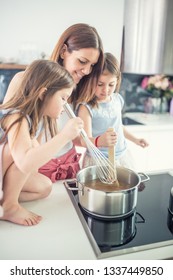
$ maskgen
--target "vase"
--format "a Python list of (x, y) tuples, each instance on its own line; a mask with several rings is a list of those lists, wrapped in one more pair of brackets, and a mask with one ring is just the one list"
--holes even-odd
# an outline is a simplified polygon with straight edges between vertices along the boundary
[(168, 112), (168, 101), (166, 97), (162, 97), (161, 100), (160, 113), (164, 114), (164, 113)]
[(173, 97), (170, 102), (169, 112), (172, 117), (173, 115)]
[(152, 113), (157, 114), (161, 113), (162, 114), (166, 113), (167, 111), (168, 113), (168, 101), (166, 97), (161, 97), (163, 98), (152, 98)]
[(161, 110), (161, 98), (152, 98), (152, 113), (157, 114), (159, 114)]

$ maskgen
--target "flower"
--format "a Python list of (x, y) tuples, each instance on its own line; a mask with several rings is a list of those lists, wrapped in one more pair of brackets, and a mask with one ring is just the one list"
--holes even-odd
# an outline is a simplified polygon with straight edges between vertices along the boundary
[(169, 77), (167, 77), (164, 75), (156, 75), (154, 76), (146, 77), (142, 80), (141, 87), (146, 90), (150, 92), (151, 93), (151, 97), (160, 98), (164, 97), (168, 98), (168, 99), (173, 97), (173, 81), (171, 81)]

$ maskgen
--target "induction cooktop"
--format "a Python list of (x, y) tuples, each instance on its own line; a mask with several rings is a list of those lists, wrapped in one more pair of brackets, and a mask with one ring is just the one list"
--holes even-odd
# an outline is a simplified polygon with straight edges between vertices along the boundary
[(173, 217), (168, 209), (169, 205), (170, 191), (173, 185), (173, 175), (170, 171), (161, 173), (163, 172), (149, 174), (150, 180), (142, 184), (142, 186), (139, 185), (138, 190), (137, 206), (133, 213), (126, 217), (118, 219), (110, 219), (98, 218), (87, 212), (80, 206), (78, 198), (78, 191), (74, 190), (69, 190), (68, 187), (76, 188), (76, 183), (72, 182), (64, 182), (68, 193), (79, 217), (85, 231), (89, 239), (97, 258), (106, 258), (134, 252), (137, 252), (160, 247), (165, 246), (173, 245)]

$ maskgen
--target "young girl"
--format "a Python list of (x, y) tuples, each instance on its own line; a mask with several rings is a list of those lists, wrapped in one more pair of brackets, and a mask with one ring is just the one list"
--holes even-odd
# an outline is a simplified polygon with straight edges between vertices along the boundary
[[(108, 147), (115, 145), (115, 150), (116, 164), (121, 165), (128, 168), (133, 168), (133, 164), (130, 156), (127, 151), (127, 147), (126, 138), (138, 145), (144, 148), (149, 145), (146, 140), (137, 138), (128, 132), (126, 128), (122, 124), (122, 117), (121, 113), (124, 103), (122, 96), (118, 92), (121, 81), (121, 73), (119, 67), (118, 61), (113, 55), (109, 53), (105, 53), (105, 60), (103, 70), (96, 88), (95, 95), (88, 103), (82, 103), (78, 104), (77, 114), (83, 119), (84, 123), (84, 128), (93, 143), (108, 157)], [(94, 163), (88, 152), (87, 152), (84, 158), (84, 167), (94, 164)], [(113, 127), (114, 131), (113, 132), (108, 129)]]
[[(2, 173), (0, 174), (3, 193), (3, 197), (1, 201), (3, 208), (4, 214), (1, 219), (6, 220), (23, 225), (35, 225), (42, 219), (39, 215), (29, 212), (20, 205), (18, 201), (27, 201), (39, 199), (48, 196), (51, 190), (52, 182), (45, 176), (38, 173), (38, 168), (50, 160), (54, 155), (56, 151), (60, 151), (67, 143), (78, 136), (83, 125), (83, 121), (79, 118), (69, 120), (63, 129), (57, 135), (57, 130), (54, 120), (58, 118), (63, 111), (63, 106), (67, 101), (73, 91), (74, 83), (73, 79), (66, 69), (55, 62), (39, 60), (32, 63), (26, 70), (22, 77), (21, 83), (18, 86), (15, 93), (11, 99), (2, 105), (0, 107), (3, 116), (0, 121), (1, 127), (0, 152)], [(45, 138), (50, 140), (40, 145), (36, 139), (42, 129), (45, 134)]]
[[(94, 94), (94, 89), (97, 85), (99, 74), (100, 76), (103, 64), (103, 48), (101, 39), (96, 29), (88, 24), (82, 23), (78, 23), (71, 26), (64, 31), (60, 37), (54, 49), (50, 59), (58, 63), (67, 69), (73, 78), (76, 85), (68, 101), (75, 108), (77, 102), (87, 102)], [(70, 142), (61, 149), (61, 151), (56, 150), (54, 156), (59, 159), (58, 163), (55, 167), (55, 162), (50, 162), (39, 169), (39, 172), (57, 180), (60, 179), (66, 179), (75, 160), (75, 165), (80, 158), (75, 149), (74, 144), (77, 145), (81, 143), (76, 138), (74, 142)], [(7, 101), (16, 92), (16, 87), (22, 78), (24, 72), (18, 72), (12, 80), (7, 91), (4, 101)], [(65, 112), (60, 117), (58, 125), (60, 130), (63, 128), (68, 119), (68, 118)], [(78, 165), (73, 172), (73, 177), (80, 167)], [(52, 174), (56, 168), (56, 174)]]

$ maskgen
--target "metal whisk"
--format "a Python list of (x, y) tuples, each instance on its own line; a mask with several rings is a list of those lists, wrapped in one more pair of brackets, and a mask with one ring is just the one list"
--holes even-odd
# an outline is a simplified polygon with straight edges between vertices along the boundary
[[(93, 160), (95, 164), (97, 167), (97, 175), (101, 182), (108, 184), (112, 184), (112, 183), (117, 181), (117, 177), (115, 169), (111, 162), (108, 159), (90, 140), (87, 135), (84, 129), (81, 130), (81, 135)], [(69, 117), (72, 118), (76, 117), (76, 116), (71, 108), (69, 104), (65, 103), (64, 108)]]

